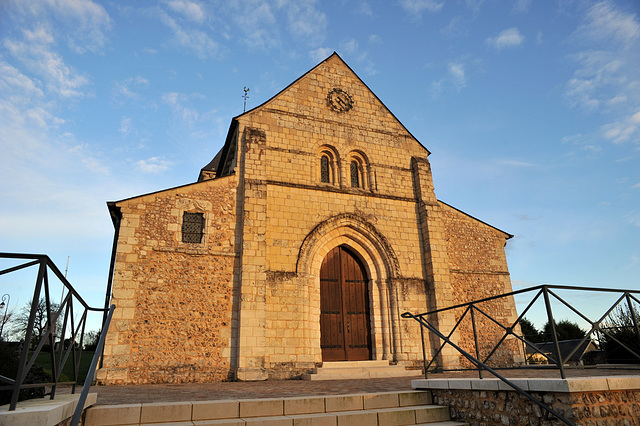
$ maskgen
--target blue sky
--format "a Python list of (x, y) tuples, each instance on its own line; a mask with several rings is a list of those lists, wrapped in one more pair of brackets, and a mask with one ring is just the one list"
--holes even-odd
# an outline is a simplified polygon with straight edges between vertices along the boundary
[[(4, 0), (0, 10), (0, 251), (48, 254), (63, 270), (69, 256), (69, 279), (93, 306), (103, 304), (113, 232), (105, 203), (192, 182), (221, 147), (231, 118), (243, 111), (243, 87), (250, 87), (247, 108), (258, 106), (336, 50), (397, 117), (430, 151), (437, 198), (514, 235), (506, 247), (514, 290), (543, 283), (639, 289), (640, 268), (640, 7), (637, 0), (597, 1), (400, 0), (388, 1), (239, 0), (209, 1), (181, 0), (121, 2), (80, 0)], [(33, 284), (0, 281), (2, 293), (11, 293), (11, 308), (29, 301)]]

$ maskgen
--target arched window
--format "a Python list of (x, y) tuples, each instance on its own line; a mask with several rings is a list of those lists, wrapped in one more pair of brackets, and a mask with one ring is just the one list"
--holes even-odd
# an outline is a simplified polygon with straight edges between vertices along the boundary
[(357, 188), (361, 187), (361, 183), (359, 165), (357, 161), (351, 161), (350, 164), (350, 173), (351, 187)]
[(324, 154), (321, 158), (321, 182), (326, 183), (331, 183), (331, 178), (330, 161), (328, 156)]
[(319, 183), (336, 185), (339, 180), (338, 163), (338, 154), (334, 147), (328, 145), (324, 145), (319, 148), (316, 159), (315, 167), (317, 171), (316, 178), (321, 182)]
[(361, 151), (353, 151), (348, 154), (347, 159), (349, 167), (348, 166), (346, 179), (351, 188), (356, 188), (370, 190), (371, 188), (369, 163), (365, 154)]

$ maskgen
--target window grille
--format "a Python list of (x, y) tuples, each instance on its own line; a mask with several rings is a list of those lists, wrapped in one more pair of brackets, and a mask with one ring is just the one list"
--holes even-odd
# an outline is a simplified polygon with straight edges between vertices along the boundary
[(351, 186), (354, 187), (360, 187), (359, 170), (359, 169), (358, 165), (356, 161), (352, 161), (350, 164)]
[(184, 212), (183, 216), (182, 233), (182, 242), (187, 243), (201, 243), (204, 231), (204, 213), (192, 213)]
[(321, 157), (321, 182), (328, 183), (330, 183), (330, 173), (329, 160), (327, 156), (326, 155)]

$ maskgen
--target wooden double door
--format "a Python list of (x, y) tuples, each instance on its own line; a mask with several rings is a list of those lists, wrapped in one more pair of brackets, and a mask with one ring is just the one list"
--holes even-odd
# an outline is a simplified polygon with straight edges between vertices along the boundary
[(320, 319), (322, 357), (323, 361), (369, 360), (371, 355), (370, 316), (368, 289), (368, 282), (366, 271), (360, 261), (345, 246), (339, 246), (330, 251), (323, 261), (320, 273), (321, 314)]

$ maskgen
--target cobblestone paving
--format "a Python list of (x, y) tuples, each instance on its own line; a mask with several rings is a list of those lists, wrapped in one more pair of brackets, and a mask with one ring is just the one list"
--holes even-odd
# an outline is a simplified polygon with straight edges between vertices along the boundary
[[(304, 381), (298, 380), (272, 380), (260, 382), (234, 382), (212, 383), (170, 384), (113, 386), (93, 386), (90, 391), (98, 394), (97, 405), (104, 405), (159, 402), (267, 398), (341, 394), (386, 392), (391, 391), (412, 390), (411, 383), (415, 378), (395, 378), (355, 380)], [(606, 369), (597, 370), (587, 369), (567, 369), (567, 377), (597, 377), (619, 375), (627, 375), (640, 376), (640, 370)], [(542, 378), (560, 378), (559, 371), (545, 370), (537, 371), (533, 375), (531, 370), (501, 371), (508, 378), (525, 378), (529, 377)], [(471, 372), (458, 373), (432, 374), (428, 378), (457, 378), (464, 377), (477, 378), (477, 373)], [(484, 378), (491, 377), (486, 372)]]

